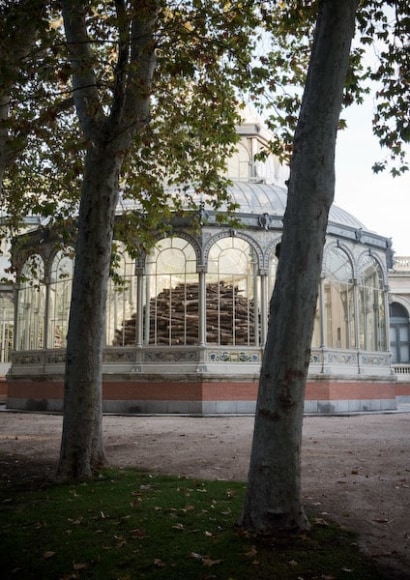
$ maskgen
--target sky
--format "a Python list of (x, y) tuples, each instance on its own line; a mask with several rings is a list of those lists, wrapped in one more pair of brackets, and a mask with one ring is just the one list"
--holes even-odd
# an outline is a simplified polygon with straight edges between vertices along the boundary
[[(363, 106), (355, 105), (344, 111), (342, 117), (347, 120), (348, 128), (338, 133), (336, 153), (336, 181), (335, 204), (353, 215), (365, 225), (366, 229), (392, 239), (395, 256), (410, 256), (410, 171), (402, 176), (393, 178), (387, 171), (377, 174), (373, 173), (371, 167), (374, 162), (382, 160), (387, 153), (379, 147), (377, 139), (371, 132), (372, 104), (370, 98)], [(407, 153), (410, 160), (410, 146)]]

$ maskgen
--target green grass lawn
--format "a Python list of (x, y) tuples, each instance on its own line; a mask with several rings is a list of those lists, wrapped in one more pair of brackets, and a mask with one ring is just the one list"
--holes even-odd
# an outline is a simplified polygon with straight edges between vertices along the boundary
[(330, 522), (311, 514), (312, 532), (295, 538), (291, 543), (287, 540), (258, 540), (248, 536), (234, 526), (240, 512), (245, 488), (244, 483), (199, 481), (171, 477), (155, 476), (128, 469), (107, 471), (96, 480), (79, 485), (53, 485), (43, 489), (27, 491), (22, 486), (0, 487), (0, 574), (2, 579), (72, 579), (76, 578), (115, 579), (164, 579), (168, 580), (211, 579), (264, 579), (293, 580), (322, 579), (378, 580), (387, 577), (375, 568), (375, 564), (360, 554), (353, 536)]

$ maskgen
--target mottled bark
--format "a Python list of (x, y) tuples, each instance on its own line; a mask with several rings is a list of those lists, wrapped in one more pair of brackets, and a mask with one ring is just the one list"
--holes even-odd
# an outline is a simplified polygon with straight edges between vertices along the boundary
[(102, 432), (102, 361), (104, 342), (106, 303), (115, 215), (119, 192), (119, 176), (126, 151), (130, 148), (131, 141), (148, 120), (152, 77), (155, 64), (155, 46), (153, 32), (157, 8), (157, 0), (134, 1), (128, 11), (123, 0), (116, 0), (119, 39), (117, 64), (114, 82), (115, 88), (109, 114), (102, 108), (92, 54), (83, 15), (84, 4), (83, 0), (62, 0), (65, 28), (73, 72), (74, 101), (82, 130), (89, 143), (86, 158), (78, 224), (78, 232), (66, 356), (63, 430), (58, 475), (60, 479), (86, 479), (105, 462)]
[(63, 478), (83, 479), (91, 476), (92, 472), (105, 462), (101, 431), (102, 421), (102, 357), (104, 345), (104, 326), (107, 290), (115, 213), (118, 197), (118, 178), (121, 159), (116, 159), (115, 153), (107, 148), (100, 151), (89, 150), (86, 165), (78, 224), (78, 233), (69, 326), (65, 375), (64, 410), (63, 433), (59, 469), (59, 476)]
[(310, 527), (301, 500), (301, 450), (305, 387), (310, 357), (310, 350), (329, 210), (334, 196), (334, 164), (336, 137), (358, 0), (321, 0), (315, 35), (299, 121), (296, 129), (282, 242), (275, 287), (271, 301), (268, 334), (261, 371), (247, 492), (240, 524), (248, 529), (261, 534), (275, 534), (285, 531), (299, 531)]

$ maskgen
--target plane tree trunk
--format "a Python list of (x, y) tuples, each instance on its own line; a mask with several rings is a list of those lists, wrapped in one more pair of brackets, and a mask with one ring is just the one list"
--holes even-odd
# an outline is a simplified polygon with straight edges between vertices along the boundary
[(310, 357), (310, 350), (329, 210), (334, 197), (334, 165), (336, 136), (349, 57), (358, 0), (320, 0), (317, 23), (301, 110), (295, 135), (288, 190), (288, 195), (276, 282), (270, 306), (270, 315), (267, 341), (262, 362), (247, 490), (240, 525), (257, 534), (275, 534), (308, 529), (309, 525), (301, 500), (301, 451), (305, 388)]
[(119, 176), (124, 158), (136, 135), (148, 121), (152, 78), (155, 65), (155, 43), (153, 39), (153, 30), (158, 7), (156, 0), (134, 1), (129, 8), (122, 0), (116, 1), (118, 30), (118, 55), (112, 100), (108, 112), (106, 103), (102, 104), (98, 87), (97, 76), (93, 67), (95, 56), (92, 52), (84, 17), (84, 2), (80, 0), (63, 0), (62, 4), (65, 29), (73, 73), (73, 94), (77, 113), (87, 146), (78, 220), (75, 261), (66, 354), (63, 431), (57, 477), (66, 480), (81, 480), (89, 478), (105, 461), (102, 433), (102, 360), (103, 356), (107, 290), (110, 267), (115, 214), (119, 193)]
[(101, 372), (104, 343), (104, 327), (102, 323), (105, 318), (107, 291), (115, 213), (118, 197), (118, 177), (120, 162), (109, 146), (98, 151), (88, 150), (78, 223), (78, 230), (66, 360), (65, 379), (63, 432), (59, 471), (59, 475), (74, 479), (83, 479), (91, 476), (92, 472), (103, 464), (105, 460), (101, 430), (102, 426), (102, 377)]

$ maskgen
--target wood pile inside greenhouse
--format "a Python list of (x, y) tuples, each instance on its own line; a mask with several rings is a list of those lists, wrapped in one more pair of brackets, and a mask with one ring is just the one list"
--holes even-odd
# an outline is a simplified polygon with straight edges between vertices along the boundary
[[(149, 343), (161, 345), (194, 345), (199, 343), (199, 286), (197, 282), (188, 284), (180, 283), (175, 288), (165, 289), (150, 300), (149, 322), (150, 328)], [(222, 282), (206, 285), (206, 313), (207, 343), (226, 345), (246, 345), (254, 343), (255, 320), (254, 301), (244, 296), (239, 288)], [(121, 346), (134, 345), (136, 341), (136, 313), (123, 322), (121, 328), (117, 329), (113, 343), (114, 346)], [(142, 320), (146, 320), (145, 306)]]

